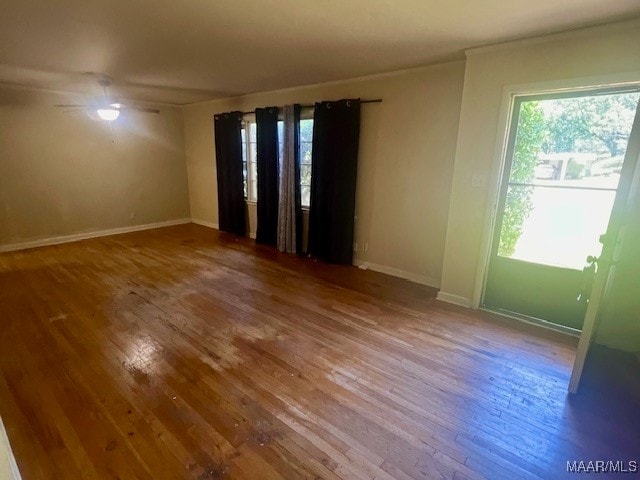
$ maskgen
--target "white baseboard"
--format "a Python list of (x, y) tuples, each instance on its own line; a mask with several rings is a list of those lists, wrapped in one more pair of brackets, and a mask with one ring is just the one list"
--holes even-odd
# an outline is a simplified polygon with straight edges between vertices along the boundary
[(401, 278), (417, 283), (435, 288), (439, 288), (441, 282), (437, 279), (391, 267), (370, 262), (355, 259), (353, 263), (359, 267), (365, 267), (374, 271)]
[(196, 224), (210, 228), (216, 229), (220, 229), (218, 223), (209, 222), (207, 221), (194, 218), (191, 218), (191, 222)]
[(457, 295), (439, 291), (436, 298), (441, 301), (452, 304), (468, 308), (471, 308), (472, 303), (471, 299)]
[[(193, 218), (191, 220), (192, 224), (193, 223), (210, 228), (217, 229), (219, 229), (219, 225), (216, 223), (206, 221)], [(249, 238), (254, 239), (256, 238), (256, 233), (254, 232), (250, 232), (249, 234)]]
[(93, 238), (102, 237), (120, 234), (146, 230), (176, 225), (191, 223), (191, 218), (182, 218), (179, 219), (140, 225), (130, 226), (111, 229), (54, 237), (13, 244), (0, 245), (0, 252), (8, 252), (67, 243)]

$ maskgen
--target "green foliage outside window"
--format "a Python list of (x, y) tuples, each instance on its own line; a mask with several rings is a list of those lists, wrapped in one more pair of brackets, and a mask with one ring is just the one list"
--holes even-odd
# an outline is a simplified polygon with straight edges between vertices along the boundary
[[(523, 102), (520, 107), (510, 178), (510, 183), (531, 183), (535, 176), (537, 160), (541, 152), (548, 154), (573, 152), (580, 153), (584, 152), (601, 154), (605, 159), (624, 155), (640, 94), (635, 93), (620, 93)], [(511, 185), (507, 192), (498, 251), (498, 255), (507, 257), (511, 256), (522, 233), (522, 227), (532, 208), (533, 187)], [(588, 173), (588, 168), (570, 158), (565, 174), (564, 179), (580, 179)]]
[[(510, 181), (518, 183), (530, 183), (533, 179), (538, 155), (546, 136), (546, 130), (544, 114), (538, 102), (532, 102), (521, 103), (518, 121), (516, 140), (512, 165)], [(534, 188), (526, 186), (511, 186), (508, 190), (502, 222), (502, 227), (497, 255), (508, 257), (512, 255), (522, 232), (522, 227), (532, 208), (531, 196)]]

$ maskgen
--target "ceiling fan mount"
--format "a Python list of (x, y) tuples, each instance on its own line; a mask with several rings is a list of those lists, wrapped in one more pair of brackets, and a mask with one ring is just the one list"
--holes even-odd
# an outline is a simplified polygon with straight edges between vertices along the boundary
[(54, 106), (67, 109), (70, 112), (87, 112), (91, 118), (112, 122), (117, 119), (122, 111), (138, 111), (146, 113), (159, 113), (158, 109), (149, 108), (132, 105), (126, 105), (108, 95), (107, 88), (113, 84), (112, 78), (107, 75), (90, 72), (86, 72), (82, 75), (95, 82), (102, 88), (103, 94), (104, 95), (92, 98), (92, 104), (59, 104)]

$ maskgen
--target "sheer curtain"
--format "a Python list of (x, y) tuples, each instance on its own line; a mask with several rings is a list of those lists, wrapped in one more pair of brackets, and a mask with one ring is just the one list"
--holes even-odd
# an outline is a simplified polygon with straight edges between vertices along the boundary
[(279, 198), (278, 221), (278, 248), (281, 252), (292, 253), (300, 253), (302, 248), (302, 217), (300, 187), (300, 173), (299, 130), (301, 106), (296, 104), (284, 106), (283, 139), (283, 156), (281, 160)]

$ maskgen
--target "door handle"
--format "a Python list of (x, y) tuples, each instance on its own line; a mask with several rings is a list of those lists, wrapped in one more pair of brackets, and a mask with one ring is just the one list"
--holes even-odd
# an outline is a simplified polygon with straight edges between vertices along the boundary
[(586, 260), (589, 265), (583, 268), (583, 282), (582, 287), (577, 297), (578, 302), (588, 302), (593, 285), (594, 280), (599, 258), (592, 255), (589, 255)]

